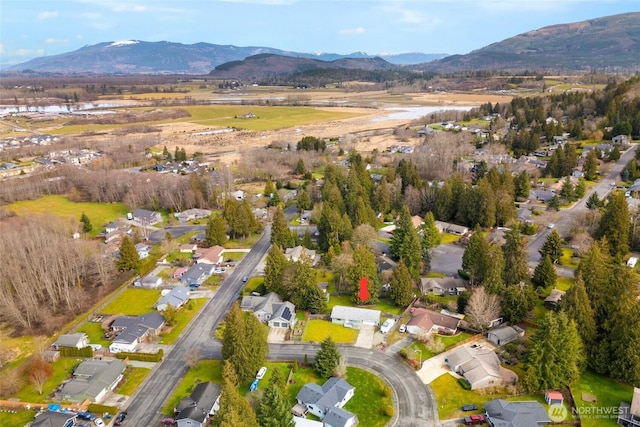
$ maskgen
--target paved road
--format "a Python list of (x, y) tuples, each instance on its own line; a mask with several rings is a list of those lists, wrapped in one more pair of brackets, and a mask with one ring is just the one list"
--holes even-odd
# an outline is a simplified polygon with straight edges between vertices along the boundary
[(232, 304), (239, 296), (243, 286), (242, 277), (251, 275), (253, 271), (270, 247), (270, 233), (268, 228), (263, 235), (256, 243), (252, 250), (243, 259), (229, 276), (213, 298), (209, 300), (198, 315), (185, 330), (176, 343), (173, 349), (148, 377), (129, 402), (126, 408), (129, 414), (126, 424), (139, 427), (148, 426), (158, 426), (163, 406), (187, 370), (183, 357), (190, 348), (201, 348), (211, 343), (213, 332)]

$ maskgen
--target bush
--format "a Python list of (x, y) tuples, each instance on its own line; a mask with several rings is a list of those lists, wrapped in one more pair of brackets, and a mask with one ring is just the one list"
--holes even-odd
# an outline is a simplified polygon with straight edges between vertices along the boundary
[(158, 362), (162, 360), (163, 356), (163, 349), (159, 349), (159, 350), (156, 354), (150, 353), (143, 353), (121, 352), (116, 354), (117, 359), (126, 359), (151, 362)]
[(392, 394), (392, 388), (387, 385), (385, 385), (382, 390), (382, 395), (385, 397), (390, 397)]
[(84, 357), (88, 358), (93, 357), (93, 351), (92, 347), (88, 346), (80, 349), (73, 347), (61, 347), (59, 351), (61, 357)]
[(386, 405), (384, 409), (384, 413), (386, 416), (393, 417), (395, 413), (395, 411), (393, 405)]
[(471, 386), (464, 378), (460, 378), (459, 377), (458, 382), (462, 387), (465, 390), (471, 390)]
[(399, 352), (400, 356), (405, 359), (408, 359), (408, 353), (406, 348), (402, 348)]

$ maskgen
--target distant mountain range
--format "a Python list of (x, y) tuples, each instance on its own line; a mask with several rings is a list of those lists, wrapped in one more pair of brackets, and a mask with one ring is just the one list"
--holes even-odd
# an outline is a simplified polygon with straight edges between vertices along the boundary
[(465, 55), (456, 55), (413, 53), (379, 55), (373, 56), (360, 52), (344, 55), (325, 53), (321, 54), (292, 52), (266, 47), (244, 47), (199, 43), (188, 45), (164, 41), (160, 42), (133, 41), (107, 42), (84, 47), (75, 51), (57, 55), (37, 58), (2, 70), (2, 74), (23, 72), (73, 74), (191, 74), (202, 75), (211, 73), (212, 77), (228, 79), (257, 79), (328, 70), (362, 70), (386, 72), (395, 71), (401, 72), (424, 71), (447, 73), (474, 70), (584, 71), (595, 70), (603, 72), (635, 72), (640, 70), (640, 11), (573, 23), (550, 26), (518, 35), (482, 48)]

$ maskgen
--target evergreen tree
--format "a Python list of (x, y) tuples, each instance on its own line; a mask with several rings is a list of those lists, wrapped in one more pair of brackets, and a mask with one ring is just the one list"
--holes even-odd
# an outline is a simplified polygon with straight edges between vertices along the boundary
[(172, 159), (171, 154), (168, 150), (166, 146), (166, 144), (163, 149), (163, 158), (169, 161), (173, 160)]
[(526, 170), (523, 170), (517, 177), (514, 183), (515, 189), (515, 199), (518, 201), (524, 201), (528, 199), (530, 191), (530, 179), (529, 175)]
[(540, 248), (539, 252), (542, 257), (549, 256), (553, 263), (558, 263), (563, 254), (562, 247), (562, 241), (560, 236), (557, 230), (553, 229), (546, 239), (544, 243)]
[(610, 152), (608, 158), (610, 162), (617, 162), (620, 158), (621, 156), (619, 148), (616, 145)]
[(390, 189), (387, 180), (386, 176), (383, 176), (381, 180), (375, 188), (372, 202), (372, 206), (375, 210), (383, 215), (389, 212), (391, 203)]
[(586, 206), (589, 210), (593, 210), (598, 209), (602, 206), (602, 202), (599, 198), (597, 192), (594, 191), (587, 200), (586, 205)]
[(442, 240), (441, 235), (438, 229), (435, 224), (435, 219), (432, 211), (428, 211), (425, 216), (423, 224), (420, 227), (421, 241), (423, 250), (430, 250), (440, 245)]
[(482, 234), (480, 228), (476, 228), (467, 245), (463, 254), (462, 261), (462, 268), (469, 274), (469, 278), (472, 286), (476, 285), (483, 282), (488, 272), (491, 267), (491, 263), (489, 257), (489, 245), (488, 243)]
[(257, 421), (261, 427), (296, 427), (291, 412), (291, 407), (278, 384), (270, 382), (265, 391), (257, 411)]
[(82, 225), (82, 231), (85, 233), (89, 233), (92, 229), (92, 225), (87, 215), (83, 212), (81, 216), (80, 221)]
[(577, 273), (575, 283), (569, 289), (563, 297), (561, 301), (562, 310), (566, 313), (568, 318), (574, 321), (576, 325), (580, 325), (578, 331), (582, 339), (585, 349), (590, 350), (596, 336), (596, 331), (595, 315), (587, 294), (584, 282), (581, 273)]
[(546, 390), (558, 389), (568, 386), (579, 377), (584, 360), (584, 350), (575, 323), (567, 318), (566, 314), (562, 312), (558, 313), (548, 312), (530, 339), (530, 348), (523, 366), (524, 374), (523, 383), (528, 391), (535, 392)]
[(521, 234), (517, 226), (505, 233), (505, 244), (502, 246), (505, 263), (503, 274), (503, 282), (508, 286), (523, 283), (529, 283), (529, 278), (528, 255), (526, 243)]
[(483, 282), (486, 292), (492, 294), (501, 295), (504, 288), (504, 284), (502, 278), (505, 263), (502, 248), (497, 245), (490, 245), (488, 254), (489, 264), (491, 266), (486, 274)]
[(597, 178), (597, 158), (595, 150), (590, 150), (586, 157), (585, 162), (583, 166), (583, 170), (584, 174), (586, 180), (593, 181)]
[(575, 192), (574, 186), (569, 176), (567, 176), (564, 180), (561, 189), (560, 193), (560, 197), (566, 201), (569, 202), (573, 201), (575, 198), (574, 192)]
[(547, 210), (550, 210), (559, 211), (561, 206), (560, 201), (560, 197), (559, 199), (558, 195), (554, 195), (551, 199), (547, 201)]
[(409, 209), (404, 205), (397, 222), (397, 226), (391, 239), (389, 249), (391, 257), (396, 260), (403, 259), (412, 277), (415, 279), (419, 277), (422, 267), (422, 249), (421, 242), (416, 229), (413, 225)]
[(288, 260), (280, 248), (276, 246), (272, 246), (267, 255), (265, 263), (264, 278), (264, 285), (267, 292), (274, 292), (282, 296), (284, 290), (282, 285), (284, 274), (289, 264)]
[(328, 378), (333, 376), (335, 370), (339, 363), (340, 363), (341, 355), (334, 341), (328, 336), (321, 344), (320, 348), (316, 354), (314, 366), (315, 371), (321, 378)]
[(116, 262), (117, 268), (122, 271), (137, 270), (140, 266), (140, 258), (134, 243), (129, 237), (130, 236), (125, 236), (122, 241), (120, 247), (119, 253), (119, 257)]
[(297, 207), (299, 211), (307, 210), (311, 209), (312, 206), (311, 201), (309, 195), (306, 191), (302, 191), (298, 194), (297, 201)]
[(610, 254), (614, 257), (623, 258), (629, 251), (630, 227), (630, 217), (627, 202), (622, 192), (613, 192), (609, 197), (607, 205), (601, 219), (599, 228), (595, 236), (600, 239), (606, 236), (609, 246)]
[[(353, 263), (349, 268), (347, 274), (349, 282), (352, 284), (353, 294), (353, 301), (357, 304), (372, 304), (378, 301), (378, 296), (380, 288), (380, 279), (378, 273), (374, 255), (367, 247), (359, 246), (353, 250)], [(360, 299), (359, 290), (361, 278), (368, 278), (368, 283), (369, 299), (364, 301)]]
[(404, 307), (408, 306), (413, 299), (413, 285), (412, 278), (403, 260), (401, 259), (396, 267), (393, 271), (390, 281), (391, 288), (389, 297), (397, 306)]
[(576, 185), (575, 184), (574, 193), (575, 199), (578, 200), (582, 199), (584, 197), (586, 193), (587, 187), (585, 180), (581, 178), (582, 179), (579, 179)]
[(294, 172), (299, 175), (304, 175), (306, 171), (304, 161), (301, 159), (299, 159), (296, 165), (295, 171)]
[(286, 299), (290, 298), (292, 303), (298, 308), (302, 310), (308, 310), (314, 314), (324, 311), (326, 307), (326, 297), (323, 291), (316, 283), (316, 276), (309, 260), (304, 258), (296, 262), (292, 262), (287, 269), (282, 280), (283, 292), (281, 296)]
[(319, 222), (317, 228), (319, 234), (318, 241), (319, 248), (324, 251), (328, 251), (330, 247), (338, 247), (341, 241), (340, 236), (340, 231), (341, 218), (340, 213), (329, 204), (328, 202), (323, 203)]
[(537, 297), (531, 286), (525, 285), (512, 285), (514, 286), (509, 286), (503, 290), (502, 299), (502, 309), (505, 319), (513, 323), (517, 323), (525, 319), (535, 306)]
[(254, 410), (246, 399), (241, 396), (238, 390), (239, 380), (232, 364), (227, 359), (223, 363), (223, 382), (220, 400), (220, 408), (211, 419), (211, 423), (213, 427), (235, 427), (239, 426), (246, 427), (259, 427)]
[(397, 261), (401, 258), (404, 253), (405, 248), (404, 247), (407, 237), (413, 227), (410, 213), (408, 207), (403, 206), (398, 219), (396, 222), (396, 226), (391, 237), (389, 247), (389, 251), (391, 258)]
[(557, 279), (557, 274), (554, 266), (551, 259), (548, 255), (544, 255), (540, 262), (536, 267), (534, 271), (532, 279), (532, 283), (536, 286), (544, 288), (555, 286)]
[(205, 233), (205, 238), (204, 242), (207, 247), (210, 247), (218, 245), (222, 246), (226, 243), (227, 239), (227, 224), (223, 216), (218, 215), (216, 216), (210, 216)]
[(292, 239), (291, 238), (291, 232), (288, 226), (288, 224), (282, 208), (279, 205), (275, 210), (272, 221), (271, 236), (271, 243), (281, 249), (285, 248), (290, 247)]

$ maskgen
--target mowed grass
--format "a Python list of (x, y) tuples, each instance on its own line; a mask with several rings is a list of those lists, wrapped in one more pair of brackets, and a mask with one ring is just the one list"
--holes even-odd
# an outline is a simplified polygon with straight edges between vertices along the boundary
[(48, 195), (35, 200), (27, 200), (15, 202), (6, 206), (7, 210), (15, 212), (18, 216), (33, 214), (52, 214), (62, 218), (68, 220), (73, 218), (78, 223), (83, 212), (88, 216), (93, 227), (89, 235), (94, 236), (104, 230), (104, 225), (121, 217), (124, 217), (128, 211), (127, 207), (122, 203), (73, 202), (61, 195)]
[(480, 410), (475, 412), (480, 414), (484, 403), (493, 399), (490, 395), (483, 396), (474, 391), (468, 390), (464, 390), (454, 377), (447, 373), (445, 373), (430, 383), (434, 392), (438, 406), (438, 412), (440, 419), (446, 420), (447, 419), (457, 418), (470, 415), (472, 413), (465, 413), (460, 409), (463, 405), (472, 403), (477, 405)]
[(222, 362), (217, 360), (201, 360), (197, 367), (189, 369), (182, 380), (169, 399), (163, 409), (164, 414), (169, 415), (173, 415), (173, 409), (177, 407), (182, 398), (188, 397), (198, 383), (211, 381), (217, 383), (222, 383)]
[(0, 412), (0, 426), (24, 426), (33, 421), (36, 411), (30, 410), (28, 411), (20, 411), (16, 413)]
[(85, 322), (78, 330), (78, 332), (84, 332), (88, 337), (90, 343), (95, 344), (100, 344), (104, 347), (108, 347), (111, 343), (111, 341), (103, 338), (104, 332), (101, 323), (95, 322)]
[(128, 288), (100, 311), (103, 314), (112, 314), (135, 315), (145, 314), (153, 310), (153, 307), (160, 297), (161, 291), (159, 290), (147, 289), (138, 289)]
[(359, 331), (354, 329), (347, 328), (337, 324), (334, 324), (324, 320), (309, 320), (302, 338), (302, 341), (316, 342), (321, 342), (328, 337), (332, 338), (334, 342), (350, 344), (356, 341)]
[(574, 284), (575, 280), (574, 278), (564, 277), (558, 277), (556, 282), (556, 286), (558, 290), (565, 291), (565, 292)]
[(79, 360), (75, 358), (62, 358), (62, 357), (51, 364), (54, 370), (53, 374), (46, 382), (43, 388), (43, 393), (39, 394), (32, 383), (27, 380), (22, 388), (15, 396), (23, 402), (38, 403), (49, 401), (48, 397), (53, 391), (59, 385), (72, 374), (73, 369), (79, 362)]
[[(574, 397), (576, 406), (582, 411), (581, 420), (583, 427), (617, 426), (616, 416), (613, 408), (617, 409), (622, 401), (630, 403), (633, 395), (633, 387), (610, 378), (595, 373), (591, 371), (584, 371), (579, 380), (571, 386), (571, 390)], [(591, 408), (601, 408), (600, 411), (609, 410), (608, 414), (614, 414), (609, 418), (597, 418), (593, 416), (589, 416), (587, 410), (596, 411)], [(588, 393), (594, 395), (597, 399), (596, 403), (585, 402), (582, 398), (582, 393)]]
[(456, 242), (460, 239), (460, 236), (453, 234), (445, 232), (441, 234), (441, 244), (448, 244)]
[(147, 368), (133, 367), (128, 366), (124, 373), (124, 381), (121, 386), (117, 388), (116, 393), (122, 394), (130, 397), (144, 380), (151, 370)]
[(161, 344), (174, 344), (182, 332), (197, 314), (208, 300), (207, 298), (197, 298), (199, 299), (194, 299), (189, 302), (191, 308), (190, 309), (186, 307), (181, 308), (177, 315), (176, 324), (168, 333), (162, 334), (161, 339), (162, 337)]
[(573, 250), (569, 248), (562, 248), (562, 255), (559, 261), (560, 265), (571, 268), (577, 268), (578, 264), (573, 256)]

